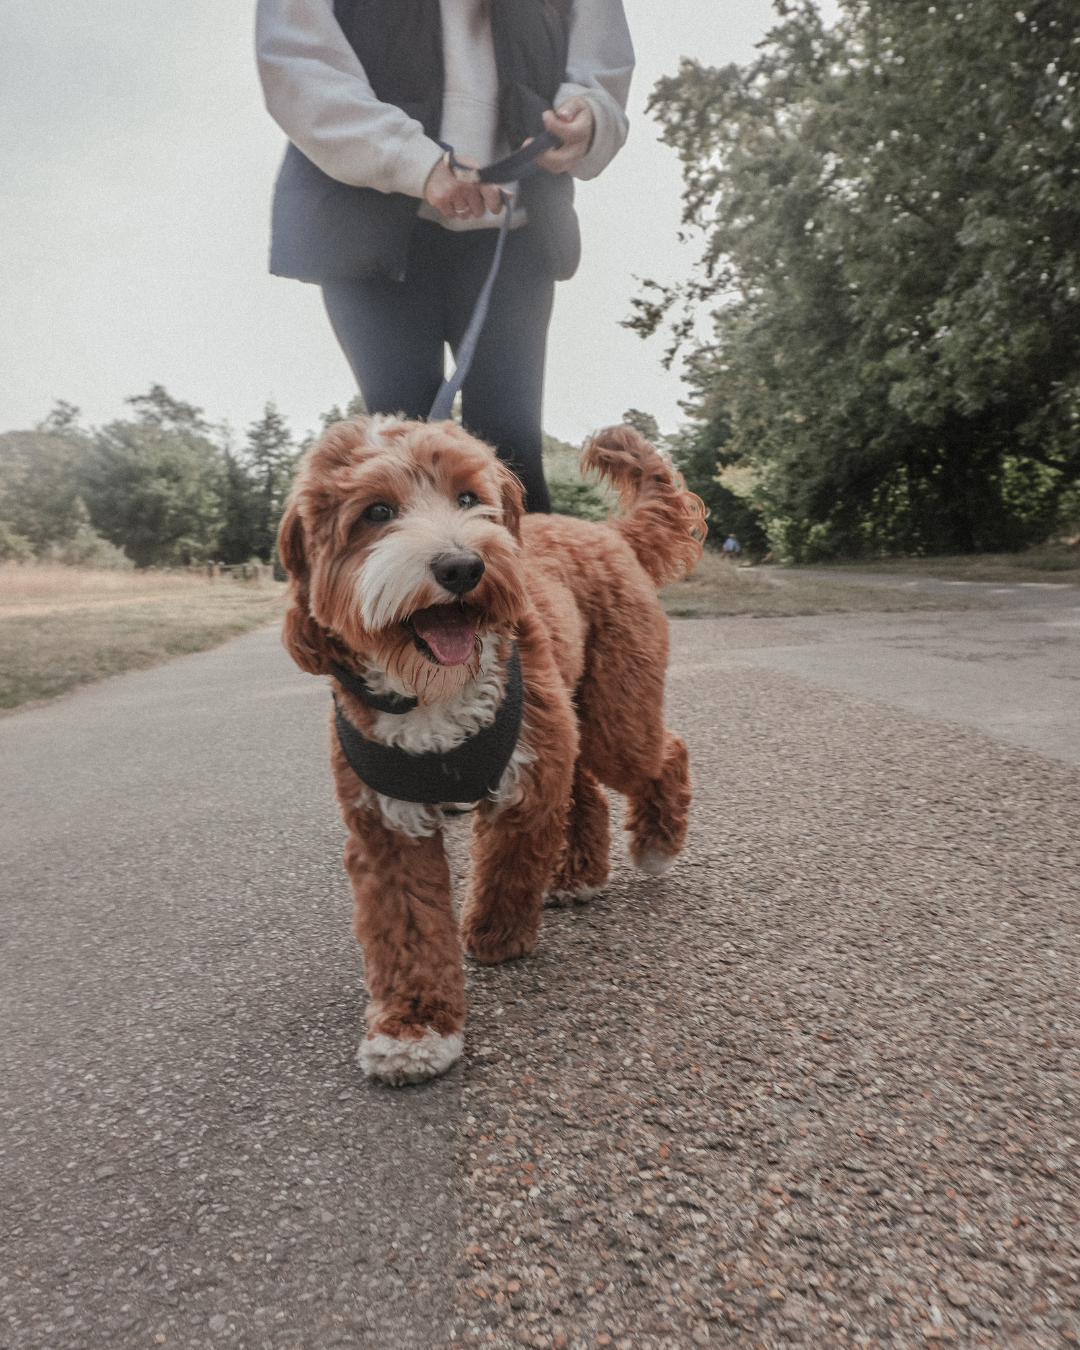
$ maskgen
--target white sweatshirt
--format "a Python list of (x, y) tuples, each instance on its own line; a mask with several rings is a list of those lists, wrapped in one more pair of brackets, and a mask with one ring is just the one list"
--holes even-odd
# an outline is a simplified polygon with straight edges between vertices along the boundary
[[(333, 15), (333, 0), (257, 0), (256, 44), (266, 107), (291, 141), (326, 174), (344, 183), (423, 198), (424, 183), (443, 151), (405, 111), (377, 99), (361, 64)], [(566, 83), (557, 92), (555, 108), (574, 94), (587, 99), (594, 117), (594, 137), (588, 153), (571, 172), (575, 178), (586, 180), (598, 176), (625, 142), (628, 128), (625, 107), (635, 58), (621, 0), (574, 0), (571, 13)], [(445, 80), (440, 138), (483, 166), (513, 148), (497, 144), (498, 78), (485, 0), (440, 0)], [(497, 225), (499, 217), (448, 221), (425, 203), (420, 213), (454, 229)]]

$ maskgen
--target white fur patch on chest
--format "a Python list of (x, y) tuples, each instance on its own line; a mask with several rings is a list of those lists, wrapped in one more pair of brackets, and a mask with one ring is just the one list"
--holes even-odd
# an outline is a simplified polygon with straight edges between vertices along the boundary
[[(493, 634), (482, 638), (478, 677), (442, 702), (416, 708), (404, 714), (377, 713), (373, 727), (373, 738), (414, 754), (448, 752), (494, 721), (503, 697), (504, 679), (499, 667), (498, 640)], [(355, 804), (359, 807), (378, 811), (384, 826), (413, 838), (433, 836), (445, 826), (445, 816), (441, 805), (406, 802), (385, 796), (365, 787)], [(498, 810), (517, 801), (521, 794), (521, 778), (536, 756), (526, 742), (525, 726), (496, 790), (490, 797)], [(374, 693), (406, 692), (390, 681), (384, 672), (368, 666), (363, 675), (368, 686)]]
[[(482, 638), (478, 675), (473, 681), (443, 701), (414, 709), (405, 714), (377, 713), (373, 728), (372, 738), (412, 753), (445, 752), (453, 749), (470, 736), (493, 722), (503, 697), (503, 680), (498, 661), (498, 640), (493, 634)], [(379, 672), (369, 670), (364, 678), (373, 692), (385, 692), (380, 687)]]

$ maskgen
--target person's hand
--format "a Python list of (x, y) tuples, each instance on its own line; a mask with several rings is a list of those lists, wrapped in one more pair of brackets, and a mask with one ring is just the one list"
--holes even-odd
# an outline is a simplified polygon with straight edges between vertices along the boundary
[(560, 137), (563, 143), (560, 148), (548, 150), (536, 160), (537, 164), (554, 174), (565, 172), (575, 167), (584, 157), (588, 150), (594, 127), (593, 113), (586, 99), (576, 95), (567, 99), (554, 111), (546, 111), (543, 115), (545, 129)]
[[(503, 209), (498, 185), (467, 183), (459, 180), (444, 160), (440, 159), (431, 171), (424, 185), (424, 199), (449, 219), (482, 218), (488, 210), (498, 214)], [(481, 167), (473, 160), (459, 156), (458, 163), (469, 168)]]

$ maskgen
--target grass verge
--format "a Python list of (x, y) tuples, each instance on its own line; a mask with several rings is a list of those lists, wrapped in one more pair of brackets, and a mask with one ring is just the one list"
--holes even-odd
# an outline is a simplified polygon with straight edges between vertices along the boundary
[(83, 580), (73, 593), (55, 587), (47, 596), (37, 595), (33, 604), (17, 604), (23, 613), (12, 613), (11, 593), (3, 588), (4, 575), (0, 575), (0, 645), (0, 712), (7, 712), (33, 701), (50, 698), (113, 675), (156, 665), (173, 657), (207, 649), (276, 620), (283, 612), (284, 585), (260, 586), (183, 577), (184, 585), (149, 587), (133, 596), (118, 587), (105, 599)]
[(959, 555), (922, 558), (905, 558), (867, 561), (851, 560), (824, 563), (815, 565), (830, 570), (845, 568), (855, 571), (951, 580), (997, 582), (1009, 584), (1028, 582), (1080, 584), (1080, 552), (1063, 544), (1048, 544), (1017, 553)]
[(988, 602), (973, 596), (948, 596), (845, 582), (832, 579), (769, 573), (734, 566), (713, 550), (707, 550), (692, 577), (669, 584), (659, 593), (664, 610), (672, 617), (707, 617), (733, 615), (756, 617), (787, 617), (837, 612), (893, 612), (897, 611), (987, 608)]

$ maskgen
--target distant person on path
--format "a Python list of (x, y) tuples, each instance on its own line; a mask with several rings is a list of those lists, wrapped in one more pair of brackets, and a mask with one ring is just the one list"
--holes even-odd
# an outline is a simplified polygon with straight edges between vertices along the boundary
[(463, 420), (470, 431), (492, 444), (523, 480), (529, 511), (551, 511), (541, 460), (541, 412), (546, 341), (555, 283), (575, 273), (581, 248), (571, 180), (598, 176), (624, 144), (628, 127), (625, 109), (634, 58), (621, 0), (258, 0), (256, 25), (259, 66), (267, 107), (290, 140), (274, 193), (270, 271), (321, 285), (328, 315), (370, 411), (425, 418), (443, 378), (444, 342), (457, 349), (491, 261), (503, 210), (497, 186), (462, 181), (438, 142), (451, 145), (458, 160), (486, 167), (548, 129), (564, 143), (538, 157), (541, 170), (515, 184), (511, 229), (480, 345), (462, 389)]
[(734, 535), (729, 535), (725, 540), (722, 546), (723, 552), (725, 557), (732, 561), (736, 560), (741, 552), (740, 544)]

